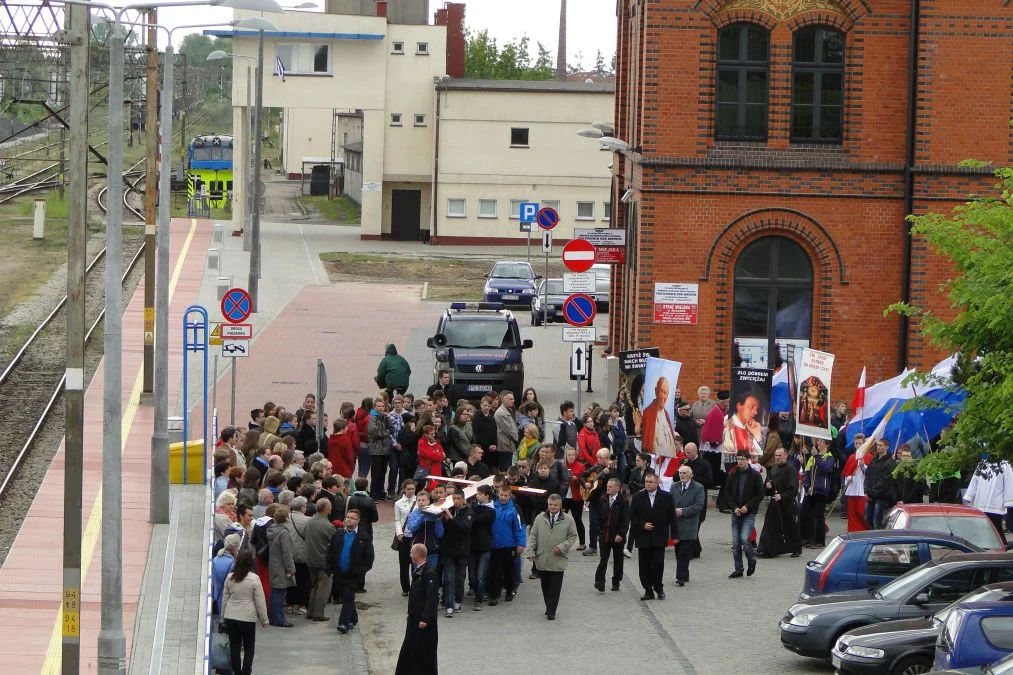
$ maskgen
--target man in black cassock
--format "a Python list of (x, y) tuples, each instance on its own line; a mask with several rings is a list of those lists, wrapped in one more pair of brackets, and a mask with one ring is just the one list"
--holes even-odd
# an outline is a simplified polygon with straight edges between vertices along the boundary
[(420, 543), (411, 547), (410, 556), (412, 563), (412, 580), (409, 592), (406, 632), (399, 655), (395, 675), (436, 675), (438, 671), (438, 641), (437, 620), (439, 583), (436, 572), (427, 561), (427, 548)]
[(796, 558), (801, 552), (801, 543), (795, 518), (798, 489), (798, 473), (794, 466), (787, 462), (787, 453), (783, 447), (775, 451), (774, 458), (775, 464), (770, 470), (765, 484), (766, 492), (770, 497), (762, 531), (758, 543), (758, 553), (764, 557), (771, 557), (787, 553)]

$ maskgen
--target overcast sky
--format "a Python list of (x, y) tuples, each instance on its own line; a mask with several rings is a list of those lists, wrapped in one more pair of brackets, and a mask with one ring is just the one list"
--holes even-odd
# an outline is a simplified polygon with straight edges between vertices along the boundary
[[(466, 0), (466, 25), (473, 31), (486, 30), (501, 43), (527, 34), (533, 45), (540, 40), (555, 56), (558, 35), (559, 0)], [(567, 51), (571, 62), (577, 53), (582, 53), (585, 68), (593, 66), (596, 53), (600, 48), (608, 65), (615, 50), (616, 35), (615, 0), (569, 0), (568, 7)], [(202, 8), (166, 8), (159, 11), (159, 22), (172, 26), (231, 19), (231, 10), (206, 7)], [(188, 31), (179, 29), (174, 35), (174, 42), (178, 43)], [(430, 0), (430, 9), (434, 10), (443, 4), (442, 0)], [(299, 4), (298, 0), (280, 0), (283, 7)], [(160, 34), (160, 41), (164, 39), (164, 34)]]

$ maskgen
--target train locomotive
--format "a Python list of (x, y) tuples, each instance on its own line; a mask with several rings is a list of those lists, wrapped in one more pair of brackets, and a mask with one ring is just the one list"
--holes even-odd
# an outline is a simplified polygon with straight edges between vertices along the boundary
[(230, 208), (233, 200), (233, 137), (228, 135), (207, 134), (194, 137), (189, 144), (187, 152), (187, 197), (191, 200), (198, 196), (206, 197), (212, 208)]

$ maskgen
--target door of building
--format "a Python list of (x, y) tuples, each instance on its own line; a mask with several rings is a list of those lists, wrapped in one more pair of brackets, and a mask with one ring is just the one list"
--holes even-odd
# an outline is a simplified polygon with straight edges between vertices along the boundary
[(396, 190), (392, 190), (391, 239), (401, 241), (419, 241), (421, 228), (421, 190)]

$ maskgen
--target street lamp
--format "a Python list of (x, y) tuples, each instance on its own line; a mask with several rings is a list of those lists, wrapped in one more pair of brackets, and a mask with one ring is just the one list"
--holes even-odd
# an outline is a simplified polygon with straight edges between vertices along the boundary
[[(259, 109), (254, 109), (252, 105), (251, 88), (253, 79), (260, 83), (260, 71), (256, 64), (252, 66), (254, 77), (251, 79), (251, 66), (247, 65), (247, 94), (246, 99), (248, 128), (246, 129), (247, 147), (244, 155), (247, 159), (246, 164), (248, 171), (244, 171), (244, 178), (248, 186), (252, 185), (254, 144), (259, 141), (254, 137), (255, 117), (260, 113)], [(247, 227), (247, 223), (251, 216), (253, 205), (253, 201), (250, 197), (256, 190), (245, 190), (243, 194), (250, 208), (244, 208), (243, 239), (243, 245), (244, 251), (249, 251), (251, 246), (252, 227)], [(222, 50), (214, 50), (206, 58), (208, 62), (227, 59), (242, 59), (256, 63), (257, 57), (229, 53)], [(244, 27), (253, 27), (244, 24)]]
[[(208, 5), (277, 12), (282, 10), (275, 0), (178, 0), (133, 3), (120, 7), (80, 0), (67, 0), (67, 4), (77, 4), (106, 10), (114, 14), (109, 45), (109, 75), (108, 202), (106, 244), (104, 355), (103, 443), (102, 460), (102, 540), (101, 627), (98, 638), (98, 665), (100, 673), (121, 673), (125, 671), (126, 654), (122, 610), (122, 324), (123, 302), (121, 282), (122, 266), (122, 180), (123, 150), (122, 146), (124, 66), (124, 38), (120, 23), (124, 13), (129, 10)], [(167, 438), (167, 388), (168, 290), (165, 283), (157, 283), (156, 301), (162, 299), (162, 316), (156, 316), (156, 355), (161, 352), (164, 358), (156, 401), (161, 397), (166, 404), (161, 411), (156, 410), (155, 433), (160, 425)], [(158, 241), (162, 247), (156, 267), (165, 267), (164, 281), (168, 279), (168, 220), (160, 217), (168, 209), (168, 153), (164, 147), (172, 132), (163, 135), (162, 176), (159, 183), (167, 188), (161, 193)], [(152, 480), (161, 479), (163, 470), (167, 489), (168, 451), (166, 439), (163, 455), (152, 457)], [(80, 578), (64, 582), (79, 594)], [(163, 112), (172, 94), (166, 91), (163, 95)], [(64, 649), (69, 655), (73, 652), (65, 636)], [(164, 503), (167, 523), (168, 500), (166, 491)], [(167, 61), (166, 74), (172, 74), (171, 61)], [(156, 356), (156, 378), (159, 370)]]

